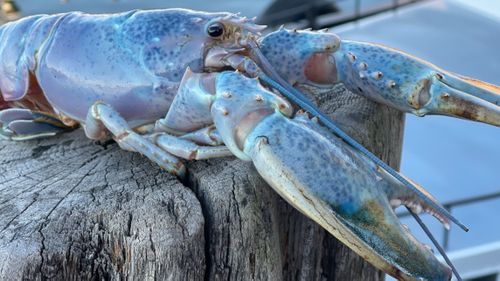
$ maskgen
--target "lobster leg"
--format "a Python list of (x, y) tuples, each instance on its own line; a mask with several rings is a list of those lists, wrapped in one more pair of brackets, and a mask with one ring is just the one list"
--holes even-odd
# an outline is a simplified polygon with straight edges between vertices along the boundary
[(179, 137), (182, 139), (188, 140), (196, 143), (201, 144), (213, 146), (215, 146), (223, 144), (223, 142), (220, 136), (214, 126), (213, 125), (208, 127), (185, 134)]
[(53, 136), (59, 133), (65, 132), (73, 129), (75, 127), (70, 127), (65, 125), (58, 119), (48, 114), (32, 111), (28, 109), (12, 108), (0, 110), (0, 122), (2, 125), (0, 129), (0, 137), (10, 140), (20, 141), (41, 138)]
[(151, 136), (153, 142), (166, 151), (178, 157), (188, 160), (200, 160), (213, 158), (226, 157), (233, 155), (227, 147), (223, 145), (212, 146), (208, 146), (200, 145), (190, 140), (179, 137), (174, 136), (164, 133), (159, 133)]
[(396, 108), (402, 111), (409, 112), (419, 116), (430, 114), (444, 115), (462, 118), (494, 125), (500, 127), (500, 88), (484, 82), (458, 76), (440, 69), (429, 63), (399, 51), (378, 45), (359, 42), (344, 41), (341, 50), (335, 54), (335, 59), (338, 70), (338, 79), (344, 83), (351, 91)]
[(232, 154), (226, 146), (222, 145), (222, 140), (213, 125), (209, 110), (214, 95), (207, 93), (203, 90), (197, 91), (197, 89), (204, 89), (204, 87), (213, 82), (214, 74), (205, 74), (202, 79), (188, 68), (184, 74), (177, 93), (165, 118), (161, 119), (156, 122), (154, 130), (156, 133), (151, 134), (149, 138), (153, 142), (166, 151), (178, 157), (189, 160), (197, 160), (231, 156)]
[(171, 173), (180, 177), (185, 176), (185, 168), (181, 161), (177, 158), (168, 153), (132, 130), (127, 123), (126, 120), (121, 117), (119, 113), (109, 106), (100, 102), (96, 102), (89, 111), (85, 127), (85, 131), (88, 137), (92, 139), (101, 139), (106, 135), (106, 131), (110, 132), (115, 140), (123, 149), (140, 153)]
[(323, 86), (331, 86), (337, 83), (343, 83), (350, 91), (386, 105), (420, 116), (430, 114), (445, 115), (500, 126), (500, 87), (445, 71), (427, 62), (400, 51), (376, 44), (344, 40), (340, 40), (334, 49), (328, 40), (336, 35), (329, 33), (305, 31), (292, 31), (283, 29), (266, 35), (260, 42), (262, 52), (281, 76), (292, 84), (311, 84)]
[[(364, 156), (317, 124), (300, 115), (292, 120), (293, 108), (286, 100), (262, 87), (258, 80), (248, 78), (240, 73), (224, 72), (216, 75), (203, 73), (197, 74), (188, 71), (184, 76), (179, 93), (173, 103), (191, 109), (187, 118), (179, 118), (178, 107), (172, 107), (161, 123), (163, 129), (172, 130), (181, 123), (186, 127), (197, 127), (204, 123), (213, 123), (227, 148), (240, 159), (252, 161), (261, 175), (275, 190), (295, 207), (318, 223), (352, 249), (377, 267), (402, 280), (448, 280), (452, 277), (450, 269), (438, 261), (428, 247), (417, 241), (399, 221), (392, 207), (402, 203), (415, 211), (426, 210), (448, 225), (447, 220), (434, 205), (425, 201), (431, 201), (437, 204), (435, 199), (421, 188), (419, 193), (409, 191), (401, 184)], [(167, 137), (164, 148), (184, 158), (192, 159), (192, 152), (198, 152), (199, 148), (188, 149), (189, 145)], [(428, 200), (421, 200), (422, 195)], [(181, 152), (175, 150), (181, 148)]]
[[(296, 208), (319, 224), (345, 244), (375, 266), (400, 280), (451, 280), (451, 271), (447, 266), (439, 262), (428, 248), (416, 240), (406, 228), (400, 223), (393, 210), (392, 204), (403, 203), (417, 211), (424, 209), (442, 219), (440, 212), (420, 199), (420, 195), (408, 191), (397, 181), (383, 171), (379, 171), (376, 165), (340, 139), (313, 122), (300, 116), (290, 119), (290, 105), (278, 96), (260, 86), (259, 82), (234, 73), (224, 72), (217, 78), (216, 97), (211, 107), (212, 116), (216, 127), (228, 148), (241, 159), (252, 161), (260, 174), (280, 195)], [(425, 191), (425, 196), (432, 201), (436, 201)], [(226, 93), (231, 93), (230, 99)], [(448, 222), (443, 218), (443, 224)]]

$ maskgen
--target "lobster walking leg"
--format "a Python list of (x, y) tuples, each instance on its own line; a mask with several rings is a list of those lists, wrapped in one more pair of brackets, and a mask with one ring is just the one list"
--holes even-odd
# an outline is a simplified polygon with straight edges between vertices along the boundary
[(104, 130), (108, 130), (112, 135), (116, 142), (124, 149), (140, 153), (171, 173), (183, 177), (185, 174), (185, 167), (180, 160), (160, 148), (142, 136), (133, 131), (119, 113), (109, 106), (100, 102), (96, 102), (89, 111), (86, 124), (91, 126), (85, 127), (86, 133), (89, 138), (100, 138), (106, 134)]
[(193, 132), (188, 133), (184, 135), (180, 136), (180, 138), (187, 140), (189, 140), (199, 144), (209, 145), (211, 146), (215, 146), (223, 144), (223, 141), (214, 126), (213, 125)]
[(212, 158), (227, 157), (233, 155), (229, 149), (225, 145), (209, 146), (199, 145), (192, 141), (164, 133), (153, 135), (154, 143), (166, 151), (178, 157), (188, 160), (200, 160)]

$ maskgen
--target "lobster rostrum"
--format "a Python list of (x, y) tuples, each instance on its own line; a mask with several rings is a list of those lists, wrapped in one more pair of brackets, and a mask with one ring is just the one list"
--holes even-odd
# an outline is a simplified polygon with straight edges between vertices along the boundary
[(181, 159), (204, 159), (233, 155), (253, 163), (260, 174), (281, 196), (375, 266), (402, 280), (450, 280), (451, 269), (440, 262), (401, 225), (392, 208), (403, 203), (416, 213), (423, 210), (429, 212), (447, 226), (452, 218), (436, 200), (415, 183), (409, 189), (407, 179), (373, 160), (371, 154), (353, 146), (348, 136), (339, 137), (323, 127), (328, 121), (321, 118), (320, 124), (303, 112), (296, 112), (289, 101), (266, 86), (271, 86), (304, 103), (307, 110), (320, 115), (290, 84), (308, 83), (323, 86), (343, 82), (351, 90), (404, 111), (446, 114), (499, 125), (499, 112), (496, 86), (446, 73), (426, 63), (397, 51), (371, 44), (342, 41), (334, 33), (280, 30), (261, 37), (263, 27), (235, 14), (198, 12), (179, 9), (136, 11), (112, 15), (91, 15), (79, 13), (33, 16), (0, 27), (0, 90), (2, 94), (0, 117), (2, 137), (13, 140), (21, 140), (55, 135), (81, 124), (90, 139), (105, 139), (110, 136), (124, 149), (141, 153), (171, 173), (183, 178), (186, 171)]

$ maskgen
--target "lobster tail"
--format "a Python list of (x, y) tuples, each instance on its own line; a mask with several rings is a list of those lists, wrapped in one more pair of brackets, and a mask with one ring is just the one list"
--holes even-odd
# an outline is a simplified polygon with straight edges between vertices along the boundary
[[(45, 97), (35, 75), (35, 70), (38, 65), (38, 54), (40, 49), (49, 37), (56, 23), (63, 15), (48, 16), (44, 15), (26, 17), (18, 21), (8, 23), (0, 27), (0, 93), (0, 137), (4, 139), (17, 140), (24, 140), (55, 135), (60, 132), (72, 129), (74, 126), (68, 127), (54, 116), (52, 107)], [(16, 109), (18, 107), (25, 109)]]
[(57, 21), (62, 15), (49, 16), (47, 15), (39, 15), (24, 18), (18, 21), (8, 23), (0, 27), (0, 90), (5, 101), (13, 101), (22, 99), (29, 91), (30, 87), (30, 73), (33, 73), (37, 65), (37, 52), (48, 37), (53, 27)]

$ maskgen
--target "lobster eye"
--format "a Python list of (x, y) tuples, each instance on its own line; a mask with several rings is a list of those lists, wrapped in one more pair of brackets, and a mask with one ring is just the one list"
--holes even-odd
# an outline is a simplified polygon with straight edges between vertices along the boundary
[(207, 29), (207, 32), (210, 37), (216, 38), (221, 36), (224, 32), (224, 26), (220, 23), (216, 22), (209, 25)]

